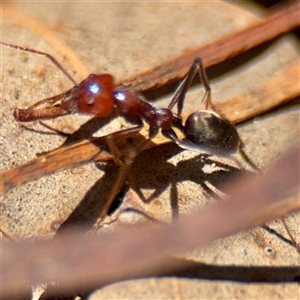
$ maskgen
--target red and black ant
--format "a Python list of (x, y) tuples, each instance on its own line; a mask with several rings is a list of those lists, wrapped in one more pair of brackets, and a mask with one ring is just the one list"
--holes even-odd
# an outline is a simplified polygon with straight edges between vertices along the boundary
[[(115, 89), (114, 80), (112, 74), (93, 74), (78, 84), (54, 57), (44, 52), (11, 44), (0, 42), (0, 44), (17, 49), (46, 56), (63, 72), (74, 85), (70, 90), (55, 96), (40, 101), (25, 109), (16, 108), (14, 112), (15, 119), (22, 122), (53, 118), (68, 114), (75, 113), (89, 114), (96, 117), (102, 117), (112, 114), (114, 107), (120, 116), (136, 126), (116, 133), (126, 136), (139, 132), (146, 122), (149, 126), (149, 136), (146, 142), (154, 138), (160, 130), (163, 135), (184, 149), (195, 150), (208, 155), (230, 156), (238, 152), (247, 163), (257, 172), (258, 169), (250, 160), (242, 149), (243, 145), (235, 127), (232, 123), (214, 110), (211, 100), (211, 90), (201, 58), (196, 58), (192, 64), (187, 74), (180, 84), (167, 108), (157, 108), (148, 102), (138, 92), (127, 89)], [(186, 93), (197, 73), (206, 91), (202, 100), (205, 104), (206, 109), (190, 114), (184, 124), (181, 117)], [(139, 148), (129, 152), (123, 163), (121, 171), (108, 199), (103, 208), (100, 217), (100, 221), (105, 217), (112, 202), (126, 179), (130, 167), (135, 157), (145, 148), (145, 141)], [(184, 134), (184, 139), (179, 139), (173, 128), (179, 129)], [(177, 106), (177, 113), (172, 112), (173, 106)], [(43, 104), (47, 106), (40, 108), (36, 108)], [(109, 145), (114, 151), (114, 145)], [(119, 162), (117, 156), (115, 161)], [(294, 243), (299, 250), (296, 242)]]
[[(46, 53), (31, 49), (11, 44), (0, 42), (2, 44), (6, 46), (46, 56), (76, 85), (73, 88), (63, 93), (37, 102), (28, 108), (22, 109), (16, 108), (14, 112), (14, 116), (16, 120), (23, 122), (45, 119), (50, 119), (64, 115), (74, 113), (90, 114), (96, 117), (103, 117), (111, 114), (115, 107), (119, 115), (129, 122), (136, 125), (136, 131), (140, 131), (145, 121), (149, 126), (149, 139), (154, 138), (160, 129), (164, 136), (172, 140), (181, 147), (185, 149), (197, 150), (209, 154), (228, 155), (236, 152), (240, 146), (240, 138), (234, 126), (226, 119), (218, 113), (213, 110), (207, 110), (209, 107), (213, 109), (211, 98), (211, 90), (209, 85), (204, 67), (200, 58), (196, 58), (186, 76), (180, 84), (167, 108), (157, 108), (148, 102), (137, 92), (130, 90), (114, 90), (114, 77), (110, 74), (93, 74), (78, 84), (58, 62), (55, 58)], [(188, 117), (184, 125), (183, 125), (181, 116), (186, 93), (197, 73), (206, 91), (202, 101), (205, 101), (205, 110), (193, 113)], [(177, 135), (173, 129), (174, 127), (179, 129), (186, 137), (182, 140), (178, 139)], [(177, 104), (177, 113), (172, 112), (172, 108)], [(42, 108), (36, 108), (43, 104), (50, 104)]]
[[(140, 93), (127, 89), (115, 89), (114, 80), (112, 74), (93, 74), (78, 84), (58, 62), (55, 58), (46, 53), (6, 43), (0, 42), (2, 44), (9, 47), (46, 56), (76, 85), (72, 88), (61, 94), (39, 101), (28, 108), (22, 109), (16, 108), (14, 112), (15, 119), (22, 122), (53, 118), (68, 114), (75, 113), (89, 114), (98, 117), (103, 117), (112, 113), (114, 108), (127, 121), (137, 126), (123, 130), (124, 134), (139, 132), (146, 122), (149, 126), (149, 136), (146, 142), (154, 138), (160, 132), (166, 137), (185, 149), (194, 150), (209, 155), (229, 156), (239, 151), (244, 159), (254, 168), (256, 168), (242, 151), (242, 143), (236, 129), (233, 124), (214, 110), (211, 100), (211, 91), (205, 69), (200, 58), (196, 58), (187, 74), (177, 89), (167, 108), (157, 108), (145, 100)], [(205, 104), (206, 109), (190, 114), (184, 124), (181, 117), (186, 93), (197, 73), (206, 91), (202, 100)], [(125, 165), (113, 190), (110, 198), (102, 215), (106, 214), (111, 202), (124, 182), (131, 164), (136, 156), (145, 147), (142, 145), (130, 158), (126, 160)], [(184, 139), (179, 139), (174, 128), (178, 129), (184, 134)], [(177, 106), (177, 113), (172, 112), (173, 106)], [(45, 103), (45, 107), (37, 108)]]

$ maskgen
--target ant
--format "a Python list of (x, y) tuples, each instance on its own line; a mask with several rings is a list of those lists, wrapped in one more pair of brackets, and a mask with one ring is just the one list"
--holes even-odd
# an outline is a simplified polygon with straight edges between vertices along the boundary
[[(207, 155), (216, 155), (229, 157), (238, 152), (246, 163), (256, 171), (260, 171), (243, 150), (243, 144), (234, 125), (219, 113), (215, 111), (211, 99), (211, 89), (207, 77), (206, 71), (200, 58), (195, 58), (187, 74), (181, 82), (167, 108), (157, 108), (148, 102), (138, 92), (127, 89), (115, 90), (114, 79), (111, 74), (93, 74), (78, 84), (53, 56), (47, 53), (7, 43), (0, 41), (1, 45), (45, 56), (51, 60), (68, 78), (75, 85), (71, 89), (58, 95), (38, 101), (28, 108), (22, 109), (16, 108), (13, 115), (17, 121), (24, 122), (45, 119), (50, 119), (64, 115), (74, 113), (88, 114), (97, 117), (103, 117), (112, 114), (114, 107), (120, 116), (136, 126), (108, 135), (107, 142), (116, 162), (122, 167), (116, 182), (103, 208), (98, 221), (94, 228), (97, 229), (107, 213), (114, 199), (123, 185), (135, 157), (143, 150), (147, 148), (147, 143), (157, 135), (160, 129), (163, 135), (184, 149), (197, 151)], [(202, 99), (205, 104), (205, 110), (200, 110), (189, 115), (184, 124), (182, 120), (182, 112), (186, 94), (197, 73), (205, 89), (205, 93)], [(149, 137), (137, 147), (126, 152), (124, 163), (118, 159), (118, 150), (112, 141), (115, 134), (126, 137), (139, 132), (146, 122), (149, 126)], [(287, 227), (283, 218), (281, 218), (294, 246), (299, 250), (298, 246)], [(179, 139), (173, 128), (178, 128), (183, 134), (185, 139)], [(171, 112), (176, 104), (177, 112)], [(36, 108), (43, 104), (47, 106), (40, 108)]]
[[(125, 158), (125, 163), (115, 160), (123, 167), (103, 212), (102, 217), (106, 215), (110, 205), (125, 180), (130, 167), (137, 154), (147, 147), (144, 146), (160, 132), (183, 149), (195, 150), (208, 155), (230, 156), (239, 151), (246, 162), (257, 171), (257, 167), (248, 158), (242, 149), (243, 145), (235, 127), (232, 123), (214, 110), (211, 98), (211, 90), (201, 58), (195, 58), (187, 74), (178, 87), (167, 108), (157, 108), (145, 100), (138, 92), (127, 89), (115, 89), (114, 80), (112, 74), (92, 74), (78, 84), (59, 63), (56, 59), (47, 53), (11, 44), (0, 42), (3, 45), (20, 50), (47, 56), (75, 85), (71, 89), (58, 95), (38, 101), (28, 108), (16, 108), (13, 115), (17, 121), (24, 122), (45, 119), (52, 119), (63, 115), (75, 113), (88, 114), (97, 117), (103, 117), (111, 114), (115, 108), (119, 115), (136, 127), (123, 130), (124, 136), (139, 132), (146, 122), (149, 126), (149, 136), (142, 144)], [(190, 114), (184, 124), (181, 116), (187, 91), (197, 74), (205, 89), (205, 94), (201, 102), (205, 102), (205, 109)], [(184, 139), (179, 139), (173, 128), (179, 129), (184, 135)], [(109, 146), (113, 153), (118, 151), (108, 139)], [(177, 113), (171, 112), (175, 105), (177, 109)], [(40, 109), (40, 105), (46, 105)]]
[[(92, 74), (78, 84), (59, 63), (56, 59), (47, 53), (11, 44), (0, 42), (0, 44), (20, 50), (34, 53), (48, 57), (68, 78), (75, 86), (67, 91), (55, 96), (41, 100), (29, 107), (24, 109), (16, 108), (14, 112), (14, 116), (17, 121), (24, 122), (46, 119), (50, 119), (69, 114), (75, 113), (88, 114), (97, 117), (103, 117), (112, 113), (115, 107), (120, 116), (130, 123), (135, 124), (136, 131), (140, 131), (146, 121), (149, 126), (149, 139), (153, 139), (158, 134), (159, 128), (163, 135), (185, 149), (198, 150), (208, 154), (224, 155), (228, 155), (236, 152), (241, 145), (239, 136), (233, 124), (218, 113), (213, 110), (213, 105), (211, 101), (211, 89), (207, 79), (206, 71), (200, 58), (195, 58), (188, 73), (179, 86), (167, 108), (157, 108), (148, 102), (137, 92), (130, 90), (114, 90), (114, 77), (110, 74)], [(205, 102), (205, 110), (193, 113), (188, 118), (183, 126), (181, 114), (182, 113), (185, 96), (189, 87), (197, 73), (206, 91), (202, 101)], [(185, 136), (185, 140), (180, 140), (172, 127), (179, 129)], [(177, 113), (173, 113), (172, 108), (177, 104)], [(41, 108), (36, 108), (44, 104), (48, 104), (48, 106)]]

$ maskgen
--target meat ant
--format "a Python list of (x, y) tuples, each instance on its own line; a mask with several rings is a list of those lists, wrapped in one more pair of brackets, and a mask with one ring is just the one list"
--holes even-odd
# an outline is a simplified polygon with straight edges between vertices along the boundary
[[(15, 108), (14, 116), (17, 121), (24, 122), (45, 119), (50, 119), (68, 114), (75, 113), (89, 114), (98, 117), (103, 117), (111, 114), (114, 108), (127, 121), (137, 126), (108, 135), (107, 142), (110, 149), (115, 156), (115, 161), (120, 164), (122, 168), (115, 184), (102, 210), (99, 220), (95, 226), (96, 229), (107, 213), (112, 202), (124, 183), (131, 166), (136, 156), (143, 150), (147, 148), (147, 142), (154, 138), (160, 130), (163, 135), (184, 149), (194, 150), (209, 155), (216, 155), (229, 157), (238, 152), (246, 163), (256, 171), (260, 171), (251, 161), (243, 150), (243, 144), (233, 124), (219, 113), (215, 111), (211, 99), (211, 89), (207, 78), (206, 71), (200, 58), (196, 58), (192, 64), (187, 74), (178, 87), (167, 108), (157, 108), (150, 104), (137, 92), (130, 90), (114, 90), (114, 77), (110, 74), (92, 75), (78, 84), (53, 56), (47, 53), (28, 48), (6, 43), (0, 41), (2, 45), (24, 51), (46, 56), (63, 72), (74, 85), (71, 89), (56, 96), (41, 100), (26, 109)], [(184, 124), (181, 117), (186, 94), (194, 78), (197, 74), (205, 89), (205, 93), (202, 99), (205, 104), (205, 109), (189, 115)], [(145, 122), (149, 124), (149, 137), (138, 146), (126, 152), (124, 163), (118, 159), (118, 151), (114, 144), (114, 136), (125, 137), (140, 132)], [(285, 227), (295, 247), (299, 250), (298, 246), (282, 218)], [(179, 129), (184, 135), (185, 139), (179, 139), (173, 128)], [(177, 113), (172, 112), (173, 107), (177, 105)], [(40, 108), (36, 108), (44, 104), (47, 106)]]
[[(195, 150), (208, 155), (230, 156), (237, 152), (241, 153), (244, 160), (256, 170), (256, 166), (249, 160), (242, 149), (243, 145), (235, 127), (232, 123), (214, 110), (211, 100), (211, 90), (201, 58), (195, 58), (187, 74), (178, 87), (167, 108), (156, 108), (135, 91), (127, 89), (115, 89), (113, 76), (109, 74), (93, 74), (78, 84), (59, 63), (56, 59), (47, 53), (11, 44), (0, 42), (3, 45), (20, 50), (46, 56), (64, 73), (75, 86), (67, 91), (55, 96), (41, 100), (26, 109), (15, 108), (14, 116), (17, 121), (26, 122), (37, 120), (55, 118), (63, 115), (75, 113), (88, 114), (98, 117), (102, 117), (112, 114), (114, 107), (120, 116), (136, 126), (123, 130), (124, 135), (138, 133), (146, 122), (149, 126), (149, 136), (138, 148), (128, 152), (123, 163), (116, 159), (122, 167), (120, 174), (100, 217), (105, 217), (112, 202), (125, 180), (134, 159), (142, 150), (146, 148), (146, 144), (157, 135), (159, 131), (167, 138), (174, 142), (183, 149)], [(182, 113), (186, 93), (197, 74), (205, 89), (205, 94), (201, 102), (205, 102), (205, 109), (191, 114), (183, 124)], [(178, 129), (185, 135), (183, 139), (178, 138), (174, 128)], [(108, 139), (109, 146), (113, 153), (118, 151)], [(176, 105), (177, 113), (171, 112)], [(40, 109), (40, 105), (46, 105)]]

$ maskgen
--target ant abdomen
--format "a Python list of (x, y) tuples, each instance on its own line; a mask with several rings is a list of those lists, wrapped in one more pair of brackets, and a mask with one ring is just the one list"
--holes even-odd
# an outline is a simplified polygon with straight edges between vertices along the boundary
[(211, 149), (212, 154), (217, 154), (219, 153), (223, 155), (235, 153), (239, 147), (240, 139), (236, 129), (229, 121), (217, 113), (213, 111), (207, 110), (197, 112), (193, 113), (187, 118), (183, 131), (185, 136), (187, 140), (196, 146), (203, 148)]

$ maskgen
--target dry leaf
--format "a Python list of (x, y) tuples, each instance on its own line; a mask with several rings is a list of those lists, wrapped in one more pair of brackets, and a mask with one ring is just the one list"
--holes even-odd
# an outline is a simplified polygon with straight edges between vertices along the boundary
[[(23, 18), (15, 19), (4, 10), (2, 26), (4, 41), (27, 46), (48, 52), (55, 56), (79, 82), (86, 74), (78, 66), (79, 61), (91, 72), (111, 72), (120, 81), (175, 57), (189, 49), (206, 44), (246, 26), (257, 20), (254, 15), (238, 7), (223, 2), (205, 3), (73, 3), (41, 3), (20, 3), (11, 10), (22, 12)], [(105, 201), (119, 169), (112, 163), (105, 167), (105, 173), (94, 164), (89, 164), (38, 179), (10, 191), (1, 198), (1, 229), (14, 238), (52, 236), (64, 221), (94, 221), (98, 214), (99, 203)], [(135, 189), (128, 191), (124, 205), (142, 211), (160, 220), (169, 220), (175, 216), (171, 206), (185, 213), (214, 200), (207, 197), (212, 189), (215, 194), (223, 191), (238, 172), (236, 166), (232, 168), (217, 162), (214, 171), (209, 170), (211, 160), (203, 161), (199, 154), (186, 151), (178, 153), (178, 149), (173, 145), (167, 145), (143, 152), (134, 164), (129, 183)], [(48, 136), (25, 130), (12, 118), (13, 108), (29, 105), (40, 99), (56, 94), (70, 87), (69, 83), (46, 58), (3, 48), (3, 66), (2, 99), (3, 111), (1, 128), (2, 140), (2, 170), (7, 170), (35, 158), (36, 153), (52, 150), (60, 146), (64, 140), (61, 136)], [(227, 71), (216, 69), (209, 73), (214, 102), (220, 106), (231, 101), (240, 105), (232, 110), (231, 114), (244, 114), (239, 108), (247, 108), (248, 99), (255, 99), (258, 106), (266, 99), (286, 99), (285, 74), (298, 74), (293, 67), (299, 63), (299, 54), (294, 39), (285, 37), (235, 60)], [(193, 260), (212, 265), (222, 266), (229, 272), (227, 265), (237, 265), (246, 271), (252, 265), (283, 267), (299, 264), (297, 251), (287, 242), (286, 232), (280, 223), (267, 224), (275, 233), (259, 228), (221, 241), (193, 256)], [(291, 146), (299, 143), (299, 112), (296, 102), (269, 115), (260, 117), (238, 128), (250, 158), (262, 168), (275, 160)], [(73, 115), (49, 122), (54, 128), (71, 133), (87, 121), (87, 117)], [(203, 92), (198, 85), (189, 92), (185, 113), (198, 109)], [(269, 295), (277, 294), (293, 297), (297, 288), (289, 281), (283, 281), (282, 287), (271, 285)], [(227, 284), (223, 281), (206, 283), (202, 291), (196, 290), (190, 297), (202, 295), (212, 296), (209, 291), (216, 287), (223, 292)], [(184, 298), (184, 294), (176, 293), (176, 288), (185, 286), (178, 278), (163, 284), (171, 287), (166, 294)], [(228, 297), (238, 297), (245, 286), (231, 282)], [(128, 126), (118, 120), (102, 130), (100, 135)], [(166, 106), (170, 100), (171, 94), (154, 101), (156, 106)], [(288, 220), (292, 230), (297, 235), (298, 214)], [(152, 201), (145, 203), (135, 196), (139, 189), (144, 198), (153, 197)], [(196, 281), (186, 279), (191, 290), (200, 283), (201, 274)], [(30, 16), (41, 22), (30, 27), (25, 16)], [(254, 283), (248, 294), (257, 297), (260, 292)], [(63, 58), (71, 51), (76, 55), (74, 60)], [(127, 222), (127, 217), (123, 213), (119, 221)], [(159, 279), (154, 282), (155, 286), (162, 284)], [(118, 292), (122, 287), (117, 284), (115, 288)], [(282, 292), (289, 288), (289, 295)], [(51, 32), (42, 33), (43, 28)], [(151, 288), (146, 290), (151, 295)], [(272, 249), (271, 254), (265, 251)]]

